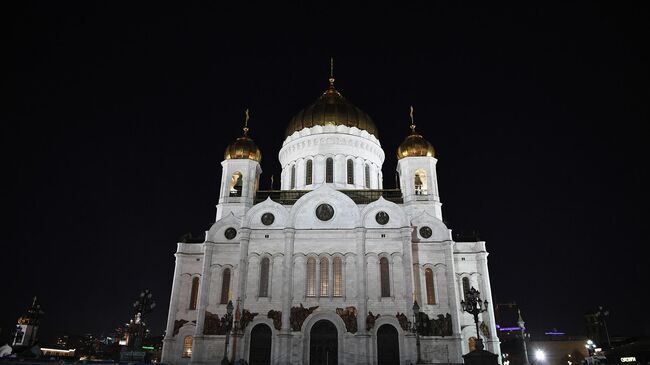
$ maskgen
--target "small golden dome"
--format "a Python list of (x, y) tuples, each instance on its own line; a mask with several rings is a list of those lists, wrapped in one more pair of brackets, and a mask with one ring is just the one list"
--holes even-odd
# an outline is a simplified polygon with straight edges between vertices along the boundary
[(408, 157), (435, 157), (435, 151), (432, 145), (421, 135), (414, 131), (416, 126), (413, 119), (413, 107), (411, 107), (411, 133), (400, 145), (397, 150), (397, 160)]
[(243, 136), (239, 137), (229, 145), (227, 147), (224, 154), (224, 160), (235, 159), (248, 159), (260, 162), (262, 157), (260, 149), (248, 135), (249, 130), (248, 125), (249, 114), (247, 109), (245, 113), (246, 117), (245, 121), (245, 125), (243, 129)]
[(346, 100), (334, 87), (334, 80), (332, 76), (330, 79), (330, 87), (312, 104), (299, 111), (291, 120), (286, 131), (286, 136), (290, 136), (293, 132), (318, 125), (342, 125), (350, 127), (356, 127), (359, 129), (364, 130), (378, 138), (378, 131), (376, 126), (369, 115)]

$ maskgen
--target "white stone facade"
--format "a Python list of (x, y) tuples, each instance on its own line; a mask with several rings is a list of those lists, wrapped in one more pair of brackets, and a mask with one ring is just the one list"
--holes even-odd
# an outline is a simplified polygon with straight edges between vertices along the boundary
[[(380, 337), (391, 340), (402, 364), (416, 363), (416, 335), (399, 323), (398, 313), (403, 313), (412, 323), (414, 298), (431, 320), (449, 314), (451, 318), (451, 335), (420, 336), (421, 359), (428, 363), (462, 363), (462, 355), (468, 352), (470, 337), (477, 336), (473, 318), (459, 309), (464, 294), (463, 278), (481, 292), (482, 299), (492, 302), (485, 242), (453, 242), (450, 230), (443, 224), (434, 157), (410, 157), (399, 160), (398, 168), (402, 198), (396, 203), (383, 198), (357, 203), (344, 190), (377, 190), (383, 187), (381, 168), (385, 154), (376, 137), (354, 127), (338, 126), (315, 126), (288, 136), (278, 156), (282, 167), (281, 190), (310, 190), (292, 204), (279, 204), (270, 198), (254, 204), (261, 170), (256, 160), (227, 160), (222, 162), (223, 173), (216, 221), (207, 233), (205, 243), (178, 243), (169, 314), (163, 351), (163, 362), (174, 365), (220, 363), (224, 353), (225, 334), (213, 334), (206, 327), (206, 313), (216, 314), (221, 318), (226, 312), (225, 298), (256, 315), (246, 327), (230, 338), (228, 356), (254, 363), (251, 351), (257, 356), (267, 350), (253, 349), (260, 337), (253, 338), (252, 330), (271, 334), (268, 364), (314, 364), (315, 341), (323, 341), (312, 327), (327, 320), (335, 329), (335, 357), (340, 364), (381, 364)], [(484, 340), (487, 350), (500, 354), (492, 308), (479, 317), (485, 328)], [(291, 307), (317, 307), (301, 321), (291, 317)], [(348, 317), (347, 325), (337, 311), (350, 307), (356, 311), (356, 333)], [(333, 207), (333, 217), (322, 221), (315, 212), (322, 203)], [(241, 173), (241, 193), (232, 195), (233, 175)], [(333, 181), (326, 183), (326, 158), (333, 158)], [(312, 184), (306, 184), (306, 163), (312, 161)], [(268, 314), (270, 310), (282, 312), (281, 322), (275, 324)], [(354, 182), (349, 184), (347, 177), (349, 159), (353, 161)], [(415, 187), (414, 178), (416, 171), (427, 178)], [(367, 330), (369, 312), (379, 316)], [(379, 223), (379, 212), (387, 213), (388, 221)], [(365, 176), (366, 164), (370, 173), (368, 187)], [(397, 336), (377, 334), (382, 329)], [(388, 261), (388, 276), (381, 273)], [(294, 319), (300, 328), (291, 328)], [(427, 273), (433, 278), (427, 286)], [(224, 278), (229, 278), (225, 293)], [(295, 165), (294, 184), (291, 175)]]

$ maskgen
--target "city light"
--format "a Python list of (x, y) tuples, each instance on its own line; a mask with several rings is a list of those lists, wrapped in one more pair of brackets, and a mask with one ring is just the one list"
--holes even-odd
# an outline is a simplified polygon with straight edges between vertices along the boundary
[(536, 361), (544, 361), (546, 358), (545, 352), (543, 350), (539, 349), (538, 348), (535, 352), (535, 357)]

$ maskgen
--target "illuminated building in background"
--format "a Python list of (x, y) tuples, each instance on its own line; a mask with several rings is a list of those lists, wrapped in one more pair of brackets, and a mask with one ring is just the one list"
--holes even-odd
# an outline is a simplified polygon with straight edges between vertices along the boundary
[[(415, 363), (417, 356), (413, 306), (416, 299), (421, 311), (418, 321), (421, 359), (437, 363), (462, 363), (462, 355), (472, 350), (478, 334), (482, 338), (487, 350), (500, 355), (493, 310), (485, 241), (454, 241), (450, 230), (443, 222), (434, 147), (417, 131), (412, 108), (410, 132), (397, 150), (398, 189), (384, 189), (382, 166), (385, 155), (379, 140), (378, 128), (368, 114), (350, 103), (336, 90), (332, 76), (329, 87), (314, 103), (297, 113), (290, 121), (278, 156), (282, 169), (278, 190), (260, 190), (262, 154), (250, 136), (247, 111), (242, 135), (225, 149), (215, 222), (206, 233), (205, 240), (178, 242), (169, 313), (161, 361), (170, 365), (220, 363), (227, 352), (229, 360), (245, 359), (248, 363), (296, 364), (319, 363)], [(481, 297), (491, 303), (486, 312), (479, 315), (480, 335), (471, 315), (463, 312), (460, 303), (472, 286), (480, 291)], [(232, 331), (224, 319), (228, 302), (233, 302), (235, 323)], [(224, 340), (227, 333), (233, 333), (228, 343)]]
[(32, 305), (28, 308), (27, 313), (18, 319), (12, 344), (13, 347), (30, 347), (37, 341), (37, 337), (40, 321), (40, 316), (44, 313), (41, 309), (41, 307), (36, 297), (34, 297)]

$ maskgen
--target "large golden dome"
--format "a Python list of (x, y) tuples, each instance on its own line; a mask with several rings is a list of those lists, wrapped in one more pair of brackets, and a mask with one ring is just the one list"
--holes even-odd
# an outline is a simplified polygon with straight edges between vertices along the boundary
[(435, 157), (435, 150), (429, 141), (428, 141), (421, 135), (414, 130), (416, 126), (413, 119), (413, 110), (411, 106), (411, 134), (407, 136), (405, 140), (401, 143), (397, 150), (397, 160), (408, 157)]
[(227, 146), (224, 155), (224, 160), (235, 159), (248, 159), (260, 162), (262, 157), (260, 149), (248, 135), (249, 129), (247, 125), (249, 117), (247, 109), (246, 111), (246, 118), (245, 125), (243, 129), (243, 136), (237, 138), (237, 139)]
[(320, 125), (343, 125), (364, 130), (378, 138), (378, 130), (369, 115), (346, 100), (333, 86), (334, 79), (330, 77), (330, 87), (312, 104), (306, 107), (296, 114), (291, 120), (286, 131), (286, 137), (304, 128)]

